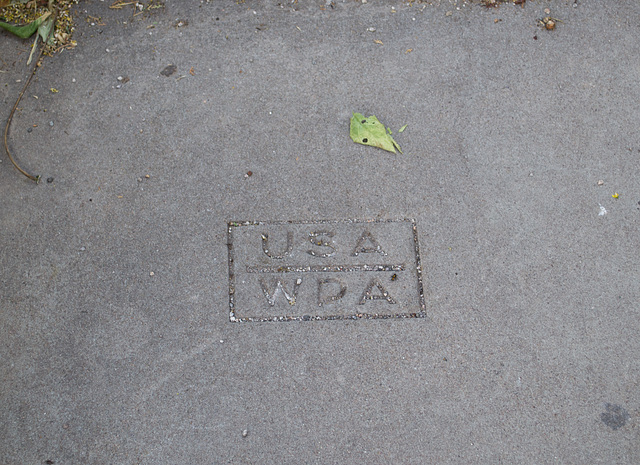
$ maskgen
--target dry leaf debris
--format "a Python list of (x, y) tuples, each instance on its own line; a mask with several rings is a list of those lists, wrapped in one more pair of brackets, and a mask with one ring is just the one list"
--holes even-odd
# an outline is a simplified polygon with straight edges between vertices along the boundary
[[(66, 48), (72, 48), (76, 46), (77, 42), (72, 37), (74, 30), (74, 22), (71, 13), (72, 6), (78, 3), (78, 0), (57, 0), (52, 3), (52, 6), (57, 12), (56, 20), (52, 38), (47, 46), (44, 53), (49, 56)], [(22, 25), (31, 23), (48, 12), (47, 3), (38, 2), (33, 0), (23, 4), (21, 3), (16, 3), (0, 8), (0, 20), (9, 23)]]

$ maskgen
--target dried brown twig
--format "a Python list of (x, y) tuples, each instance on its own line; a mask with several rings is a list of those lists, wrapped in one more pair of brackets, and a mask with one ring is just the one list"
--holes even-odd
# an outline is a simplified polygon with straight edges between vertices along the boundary
[[(14, 159), (8, 147), (8, 138), (10, 126), (14, 115), (17, 108), (33, 77), (36, 73), (39, 67), (42, 56), (47, 46), (47, 43), (55, 28), (52, 27), (43, 43), (42, 47), (35, 62), (33, 70), (22, 89), (9, 115), (5, 128), (3, 140), (5, 150), (10, 161), (19, 172), (28, 178), (38, 183), (40, 179), (40, 175), (32, 175), (20, 167)], [(52, 20), (54, 25), (58, 13), (54, 11)], [(53, 1), (50, 0), (50, 8)], [(36, 38), (36, 42), (34, 48), (37, 44), (37, 35)]]

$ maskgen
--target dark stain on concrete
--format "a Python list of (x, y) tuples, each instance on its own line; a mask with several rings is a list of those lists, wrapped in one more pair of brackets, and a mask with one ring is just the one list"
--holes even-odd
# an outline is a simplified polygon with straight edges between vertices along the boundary
[(626, 422), (630, 417), (628, 413), (622, 406), (614, 404), (606, 403), (605, 406), (605, 412), (601, 413), (600, 417), (603, 423), (607, 426), (614, 430), (616, 430), (624, 426)]

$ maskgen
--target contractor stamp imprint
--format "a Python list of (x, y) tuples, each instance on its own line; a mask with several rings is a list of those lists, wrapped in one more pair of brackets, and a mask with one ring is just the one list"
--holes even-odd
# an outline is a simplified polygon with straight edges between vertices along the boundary
[(229, 318), (231, 322), (255, 322), (266, 321), (422, 318), (426, 316), (417, 228), (413, 219), (395, 220), (336, 220), (263, 222), (259, 221), (228, 222)]

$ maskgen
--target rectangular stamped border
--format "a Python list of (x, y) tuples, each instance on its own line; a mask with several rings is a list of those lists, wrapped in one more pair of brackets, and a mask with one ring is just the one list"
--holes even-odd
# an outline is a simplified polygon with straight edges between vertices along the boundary
[[(320, 321), (343, 320), (374, 319), (393, 319), (426, 318), (426, 312), (422, 276), (421, 260), (420, 256), (416, 220), (408, 218), (400, 219), (372, 219), (366, 220), (356, 219), (334, 220), (316, 220), (298, 221), (290, 220), (268, 221), (228, 221), (227, 226), (227, 237), (229, 280), (229, 322), (257, 322), (280, 321)], [(237, 317), (235, 302), (235, 282), (233, 236), (233, 229), (237, 227), (266, 225), (309, 224), (351, 224), (384, 223), (403, 223), (410, 223), (412, 227), (414, 245), (416, 270), (420, 308), (418, 312), (389, 314), (356, 313), (351, 315), (326, 315), (322, 316), (314, 315), (259, 317)]]

